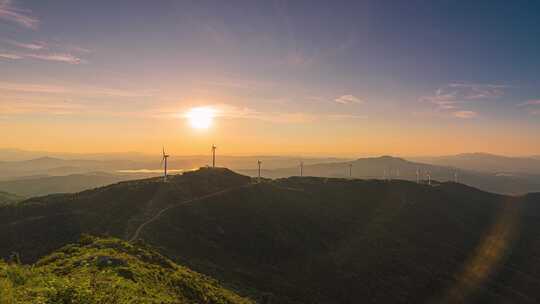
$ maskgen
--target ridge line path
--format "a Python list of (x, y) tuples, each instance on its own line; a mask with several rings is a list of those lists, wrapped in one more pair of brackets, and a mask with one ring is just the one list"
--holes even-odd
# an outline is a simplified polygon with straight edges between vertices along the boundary
[(133, 235), (128, 242), (132, 243), (134, 241), (139, 238), (141, 232), (145, 226), (153, 222), (163, 215), (167, 211), (176, 207), (186, 204), (202, 200), (228, 192), (234, 190), (255, 185), (254, 184), (249, 183), (244, 185), (231, 187), (215, 192), (201, 196), (182, 201), (178, 203), (169, 206), (161, 210), (155, 215), (146, 221), (139, 225), (139, 226), (135, 231)]

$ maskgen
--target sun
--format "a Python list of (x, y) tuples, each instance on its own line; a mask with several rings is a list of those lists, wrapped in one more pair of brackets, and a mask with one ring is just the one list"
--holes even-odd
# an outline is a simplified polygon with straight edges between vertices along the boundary
[(187, 112), (185, 116), (188, 120), (192, 128), (197, 129), (207, 129), (211, 126), (216, 112), (213, 108), (209, 107), (197, 107), (191, 109)]

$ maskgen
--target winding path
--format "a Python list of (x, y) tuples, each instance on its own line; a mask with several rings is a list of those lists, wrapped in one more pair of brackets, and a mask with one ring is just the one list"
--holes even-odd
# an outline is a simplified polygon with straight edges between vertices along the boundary
[(223, 194), (240, 188), (247, 187), (254, 185), (255, 184), (244, 184), (246, 185), (232, 187), (198, 197), (192, 198), (181, 202), (167, 207), (161, 210), (155, 215), (148, 220), (142, 223), (135, 231), (133, 235), (129, 240), (130, 243), (138, 239), (140, 234), (144, 227), (151, 223), (155, 221), (165, 213), (169, 210), (179, 206), (198, 201)]

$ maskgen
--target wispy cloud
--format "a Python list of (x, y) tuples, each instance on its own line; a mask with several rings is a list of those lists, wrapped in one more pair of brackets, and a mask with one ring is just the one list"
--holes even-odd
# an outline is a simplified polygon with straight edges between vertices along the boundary
[(469, 119), (477, 117), (478, 115), (477, 113), (473, 111), (463, 110), (461, 111), (457, 111), (452, 113), (453, 116), (458, 118), (465, 119)]
[(46, 48), (46, 44), (41, 42), (34, 42), (26, 43), (14, 41), (9, 41), (9, 43), (17, 47), (26, 49), (31, 50), (41, 50)]
[(8, 91), (24, 93), (33, 93), (56, 94), (68, 94), (76, 96), (103, 96), (127, 98), (137, 98), (154, 96), (152, 95), (156, 92), (137, 90), (129, 90), (110, 88), (83, 86), (72, 85), (64, 86), (46, 84), (26, 83), (22, 83), (0, 82), (0, 91)]
[(511, 87), (503, 84), (481, 84), (459, 83), (452, 83), (445, 86), (438, 88), (433, 95), (423, 96), (419, 98), (420, 102), (428, 103), (435, 107), (433, 109), (441, 114), (449, 115), (458, 118), (474, 118), (478, 116), (477, 112), (462, 109), (463, 105), (475, 101), (483, 101), (496, 99), (504, 95), (505, 89)]
[(72, 64), (79, 64), (85, 62), (82, 58), (73, 54), (82, 53), (87, 53), (91, 50), (74, 46), (63, 46), (57, 43), (53, 43), (49, 44), (45, 42), (23, 42), (12, 40), (4, 40), (8, 43), (16, 47), (25, 50), (20, 50), (1, 53), (0, 58), (7, 59), (37, 59), (47, 61), (51, 61)]
[(83, 111), (86, 107), (82, 104), (78, 104), (66, 101), (54, 101), (40, 102), (18, 101), (3, 101), (0, 105), (0, 114), (5, 115), (36, 114), (61, 115), (67, 115), (72, 114)]
[(9, 91), (27, 92), (30, 93), (66, 93), (67, 91), (65, 88), (58, 86), (43, 84), (34, 84), (18, 83), (0, 82), (0, 91), (4, 90)]
[(532, 100), (529, 100), (525, 102), (519, 104), (519, 106), (533, 106), (540, 105), (540, 99), (536, 99)]
[(361, 99), (353, 95), (343, 95), (339, 97), (338, 97), (334, 100), (336, 103), (345, 104), (359, 104), (364, 103), (364, 100)]
[(0, 53), (0, 59), (8, 59), (12, 60), (30, 58), (48, 61), (51, 61), (72, 64), (79, 64), (84, 62), (84, 60), (78, 57), (71, 54), (54, 53), (50, 54), (34, 54), (12, 53)]
[(453, 83), (448, 85), (449, 88), (453, 88), (462, 98), (466, 100), (483, 99), (496, 98), (504, 95), (504, 90), (510, 87), (509, 85), (499, 84), (477, 84), (457, 83)]
[(37, 29), (38, 25), (39, 25), (39, 21), (36, 17), (32, 16), (30, 11), (26, 10), (16, 7), (12, 0), (0, 0), (0, 19), (8, 21), (13, 22), (21, 26), (32, 29)]
[(51, 54), (30, 54), (25, 57), (43, 60), (47, 61), (51, 61), (60, 62), (71, 64), (78, 64), (82, 63), (82, 59), (73, 55), (69, 54), (55, 53)]
[(0, 58), (5, 59), (15, 60), (22, 59), (23, 57), (19, 55), (10, 53), (0, 53)]

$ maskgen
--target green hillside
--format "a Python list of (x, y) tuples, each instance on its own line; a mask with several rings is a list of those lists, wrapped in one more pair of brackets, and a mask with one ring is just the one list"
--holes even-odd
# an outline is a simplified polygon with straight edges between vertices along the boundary
[(540, 195), (510, 196), (491, 194), (461, 184), (433, 182), (431, 186), (400, 180), (389, 181), (307, 177), (296, 177), (253, 183), (251, 179), (226, 169), (205, 169), (171, 177), (167, 183), (157, 178), (120, 183), (75, 194), (54, 195), (29, 199), (16, 205), (0, 207), (0, 255), (7, 258), (13, 252), (18, 252), (23, 262), (34, 262), (50, 252), (75, 241), (84, 233), (113, 236), (127, 240), (140, 238), (174, 261), (217, 279), (254, 298), (271, 299), (273, 303), (534, 303), (540, 299)]
[(127, 239), (132, 236), (139, 225), (164, 208), (186, 200), (217, 192), (226, 189), (239, 187), (249, 184), (251, 178), (239, 175), (225, 169), (203, 169), (196, 171), (170, 177), (166, 184), (160, 177), (134, 181), (122, 182), (104, 187), (72, 194), (56, 194), (28, 199), (15, 206), (0, 207), (0, 256), (6, 253), (20, 252), (23, 262), (32, 262), (44, 255), (66, 244), (75, 242), (83, 232), (95, 235), (109, 235)]
[(68, 245), (43, 258), (33, 265), (21, 265), (14, 263), (7, 264), (0, 261), (0, 303), (38, 304), (43, 303), (72, 303), (91, 304), (106, 303), (110, 304), (123, 303), (172, 303), (245, 304), (254, 302), (239, 296), (233, 292), (222, 287), (214, 280), (178, 265), (144, 245), (132, 245), (116, 239), (98, 239), (86, 236), (79, 243)]

